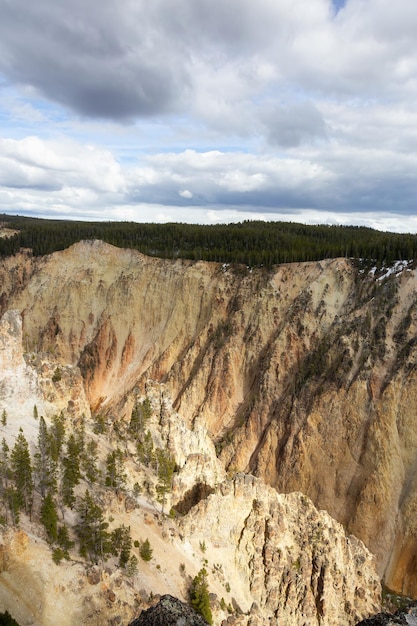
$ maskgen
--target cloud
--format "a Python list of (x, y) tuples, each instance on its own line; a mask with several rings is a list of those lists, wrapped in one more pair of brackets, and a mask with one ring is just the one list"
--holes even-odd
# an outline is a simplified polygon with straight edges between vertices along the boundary
[(186, 189), (184, 190), (179, 191), (179, 195), (183, 198), (187, 199), (191, 199), (193, 198), (193, 194), (190, 190)]
[(0, 3), (2, 15), (0, 34), (1, 70), (10, 80), (34, 87), (47, 98), (69, 107), (83, 115), (95, 117), (122, 119), (159, 114), (173, 109), (181, 97), (179, 87), (186, 89), (183, 63), (178, 63), (173, 50), (167, 51), (164, 42), (164, 34), (155, 28), (155, 18), (145, 2), (138, 3), (140, 11), (132, 10), (131, 3), (124, 2), (124, 7), (112, 0), (104, 0), (100, 6), (72, 0), (64, 4), (43, 0), (29, 6), (21, 0), (11, 3), (4, 0)]
[(22, 140), (0, 140), (0, 186), (6, 199), (25, 208), (37, 206), (47, 212), (61, 210), (76, 215), (83, 209), (86, 215), (111, 216), (115, 208), (144, 206), (165, 207), (167, 213), (185, 206), (223, 212), (227, 207), (240, 213), (266, 213), (279, 216), (288, 212), (323, 211), (334, 215), (374, 211), (376, 203), (382, 212), (413, 215), (417, 184), (415, 176), (417, 156), (404, 154), (400, 163), (397, 155), (397, 167), (387, 173), (393, 157), (389, 150), (361, 150), (330, 145), (324, 156), (318, 148), (306, 150), (296, 157), (216, 151), (198, 152), (190, 149), (179, 153), (161, 153), (145, 157), (134, 167), (121, 165), (110, 151), (72, 142), (43, 141), (33, 136)]
[(286, 106), (278, 105), (270, 105), (263, 111), (261, 117), (265, 136), (270, 144), (286, 147), (292, 147), (326, 137), (326, 125), (322, 115), (314, 105), (310, 102), (303, 102), (299, 103), (295, 102)]
[(235, 104), (242, 99), (255, 103), (264, 90), (286, 89), (289, 85), (321, 91), (327, 94), (390, 93), (399, 88), (415, 89), (414, 81), (417, 59), (414, 44), (417, 22), (412, 0), (402, 0), (394, 5), (386, 0), (350, 0), (336, 16), (330, 0), (310, 0), (307, 9), (304, 0), (282, 0), (274, 3), (269, 0), (226, 0), (214, 3), (208, 0), (149, 1), (104, 0), (99, 5), (73, 0), (64, 3), (42, 0), (29, 5), (22, 0), (1, 0), (0, 47), (0, 69), (10, 81), (32, 86), (46, 97), (86, 116), (123, 120), (182, 111), (198, 111), (201, 106), (201, 95), (206, 94), (214, 107), (221, 101)]
[(0, 0), (0, 209), (80, 216), (151, 215), (155, 220), (177, 216), (214, 221), (228, 215), (304, 215), (307, 220), (321, 213), (328, 220), (349, 216), (358, 221), (364, 213), (391, 215), (402, 215), (409, 221), (415, 209), (417, 156), (417, 15), (413, 0), (308, 0), (225, 0), (216, 3), (211, 0), (118, 0), (102, 0), (100, 4), (76, 0), (62, 3), (44, 0), (29, 4), (20, 0)]
[(82, 146), (74, 142), (51, 142), (43, 141), (36, 137), (28, 137), (19, 141), (7, 139), (0, 139), (0, 185), (5, 189), (32, 189), (36, 191), (48, 190), (58, 192), (63, 192), (63, 200), (67, 197), (70, 189), (84, 190), (92, 194), (123, 193), (125, 181), (119, 165), (109, 151), (98, 149), (92, 146)]

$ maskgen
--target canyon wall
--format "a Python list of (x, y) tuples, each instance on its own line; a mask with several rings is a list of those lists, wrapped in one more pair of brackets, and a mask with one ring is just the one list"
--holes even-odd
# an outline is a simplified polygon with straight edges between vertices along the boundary
[[(68, 560), (57, 561), (52, 558), (52, 545), (36, 513), (29, 518), (22, 513), (18, 528), (6, 526), (3, 518), (0, 529), (0, 612), (7, 610), (21, 624), (37, 626), (114, 625), (126, 624), (155, 601), (160, 593), (170, 593), (187, 601), (192, 578), (204, 567), (207, 575), (214, 622), (242, 626), (268, 626), (272, 623), (319, 626), (350, 626), (380, 609), (381, 586), (375, 567), (375, 558), (356, 537), (347, 535), (343, 527), (323, 511), (318, 511), (309, 498), (299, 493), (279, 494), (259, 478), (241, 473), (228, 478), (205, 426), (189, 427), (173, 406), (167, 385), (148, 380), (145, 387), (149, 410), (146, 425), (154, 446), (168, 452), (175, 463), (174, 481), (166, 496), (165, 512), (174, 504), (177, 514), (166, 515), (157, 496), (158, 473), (154, 468), (138, 461), (137, 442), (129, 437), (125, 421), (114, 416), (113, 428), (97, 432), (94, 416), (86, 412), (83, 423), (83, 438), (97, 445), (99, 466), (103, 473), (109, 451), (123, 447), (124, 487), (116, 490), (83, 480), (76, 488), (78, 497), (91, 488), (111, 530), (122, 524), (131, 534), (133, 553), (137, 560), (137, 572), (120, 568), (114, 556), (94, 564), (80, 557), (76, 545), (69, 548)], [(0, 398), (8, 413), (0, 428), (11, 449), (21, 428), (33, 453), (38, 440), (39, 416), (32, 411), (34, 401), (49, 425), (54, 412), (64, 410), (66, 435), (79, 433), (80, 417), (73, 393), (80, 387), (81, 375), (75, 366), (60, 364), (60, 376), (56, 375), (56, 358), (43, 353), (34, 359), (24, 353), (21, 317), (17, 310), (8, 310), (0, 320), (0, 371), (5, 373)], [(73, 525), (77, 518), (77, 507), (60, 511), (74, 540)], [(152, 554), (150, 560), (141, 560), (140, 543), (147, 538)], [(144, 396), (135, 389), (135, 402), (142, 402)]]
[(151, 259), (133, 251), (117, 249), (100, 242), (81, 242), (62, 252), (34, 260), (27, 252), (2, 261), (0, 268), (0, 313), (15, 309), (22, 315), (24, 343), (28, 358), (43, 359), (82, 381), (80, 396), (85, 397), (89, 410), (123, 418), (130, 414), (135, 392), (144, 390), (147, 378), (164, 383), (172, 396), (174, 407), (191, 427), (208, 429), (221, 461), (230, 474), (240, 471), (254, 474), (282, 493), (302, 491), (366, 544), (377, 557), (378, 571), (390, 588), (417, 596), (415, 561), (417, 557), (417, 455), (416, 298), (417, 276), (414, 267), (399, 266), (384, 274), (358, 268), (352, 261), (341, 259), (278, 266), (271, 272), (211, 263)]

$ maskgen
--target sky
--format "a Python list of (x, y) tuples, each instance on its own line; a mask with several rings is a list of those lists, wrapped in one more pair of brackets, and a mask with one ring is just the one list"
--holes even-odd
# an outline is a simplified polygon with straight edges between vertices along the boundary
[(251, 219), (296, 221), (307, 223), (364, 225), (397, 232), (417, 232), (417, 6), (413, 0), (148, 0), (0, 0), (0, 213), (71, 219), (157, 222), (227, 223)]

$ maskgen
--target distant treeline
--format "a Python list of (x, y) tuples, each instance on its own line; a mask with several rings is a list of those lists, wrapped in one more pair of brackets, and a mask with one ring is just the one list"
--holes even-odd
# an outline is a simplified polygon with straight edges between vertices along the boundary
[(20, 231), (14, 237), (0, 240), (0, 257), (12, 255), (22, 248), (31, 248), (34, 255), (38, 256), (64, 249), (81, 240), (100, 239), (118, 247), (135, 249), (147, 255), (165, 258), (179, 258), (244, 264), (250, 266), (264, 266), (268, 268), (275, 264), (300, 261), (313, 261), (326, 258), (345, 257), (359, 258), (374, 262), (379, 265), (391, 263), (397, 259), (417, 259), (417, 235), (382, 232), (363, 227), (346, 226), (308, 225), (286, 222), (247, 221), (224, 225), (195, 225), (180, 223), (156, 224), (141, 224), (130, 222), (93, 222), (53, 220), (4, 215), (0, 215), (0, 222), (3, 226)]

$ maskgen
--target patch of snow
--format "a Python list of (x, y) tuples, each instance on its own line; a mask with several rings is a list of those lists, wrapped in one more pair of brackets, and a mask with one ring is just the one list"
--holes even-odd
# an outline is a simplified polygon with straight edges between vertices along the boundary
[[(413, 260), (399, 260), (395, 261), (393, 265), (389, 267), (384, 267), (380, 269), (381, 274), (377, 278), (378, 281), (382, 281), (393, 275), (399, 276), (404, 270), (410, 272), (413, 270), (409, 267), (413, 262)], [(378, 272), (377, 266), (373, 266), (368, 272), (369, 276), (375, 276)], [(363, 270), (359, 270), (359, 273), (363, 273), (365, 270), (361, 269)]]
[(385, 273), (380, 276), (379, 276), (377, 280), (380, 281), (384, 280), (390, 276), (394, 274), (397, 275), (401, 274), (408, 266), (412, 261), (403, 260), (401, 261), (396, 261), (393, 266), (389, 267), (390, 268), (385, 268)]

